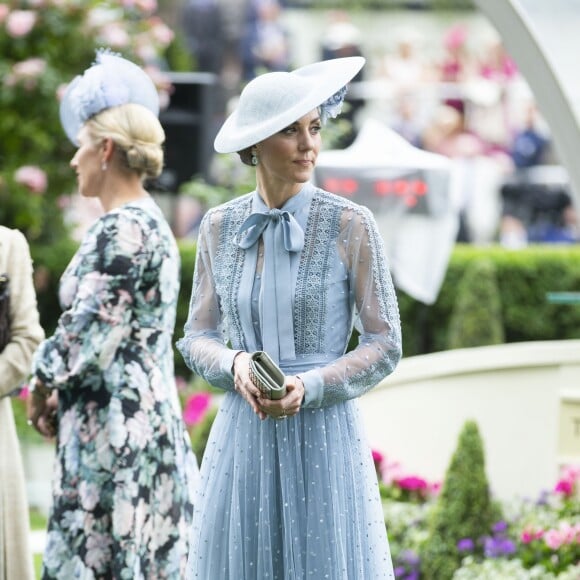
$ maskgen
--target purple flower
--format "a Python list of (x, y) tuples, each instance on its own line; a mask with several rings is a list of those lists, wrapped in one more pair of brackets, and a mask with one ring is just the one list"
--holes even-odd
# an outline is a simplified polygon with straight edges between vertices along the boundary
[(419, 565), (420, 559), (416, 553), (411, 550), (404, 550), (400, 555), (401, 561), (411, 567), (415, 567)]
[(507, 522), (499, 520), (501, 521), (496, 522), (492, 527), (493, 532), (497, 534), (501, 533), (506, 531), (508, 526), (507, 527)]
[(487, 537), (484, 541), (484, 552), (486, 557), (491, 558), (495, 558), (515, 553), (516, 549), (514, 542), (506, 538), (500, 537)]
[(469, 552), (473, 551), (474, 547), (474, 543), (472, 539), (470, 538), (463, 538), (457, 542), (457, 550), (460, 552)]

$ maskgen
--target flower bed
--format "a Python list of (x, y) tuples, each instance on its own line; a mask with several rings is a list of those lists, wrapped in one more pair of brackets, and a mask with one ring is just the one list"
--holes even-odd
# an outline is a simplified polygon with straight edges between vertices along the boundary
[[(464, 556), (460, 568), (455, 571), (452, 580), (463, 580), (508, 578), (512, 579), (573, 580), (580, 578), (580, 466), (568, 466), (563, 469), (561, 477), (552, 490), (542, 492), (537, 499), (519, 499), (501, 503), (504, 519), (494, 523), (487, 536), (476, 538), (457, 538), (457, 549)], [(373, 455), (377, 469), (396, 576), (397, 580), (419, 580), (421, 576), (421, 547), (428, 538), (430, 518), (436, 506), (440, 484), (405, 472), (397, 462), (390, 462), (380, 453), (375, 451)]]

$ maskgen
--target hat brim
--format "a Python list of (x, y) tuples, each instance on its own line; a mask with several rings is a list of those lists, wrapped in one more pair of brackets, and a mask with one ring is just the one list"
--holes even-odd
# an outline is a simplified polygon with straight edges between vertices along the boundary
[[(214, 148), (219, 153), (239, 152), (260, 142), (293, 123), (319, 106), (345, 86), (358, 73), (365, 63), (365, 57), (355, 56), (322, 61), (304, 66), (291, 72), (282, 72), (267, 73), (253, 79), (243, 90), (236, 109), (224, 122), (214, 141)], [(281, 84), (290, 83), (294, 80), (299, 83), (302, 90), (296, 102), (273, 115), (264, 115), (263, 119), (248, 123), (244, 111), (245, 100), (252, 99), (252, 93), (259, 93), (274, 87), (279, 88)]]
[[(151, 78), (144, 70), (134, 63), (119, 56), (105, 53), (99, 55), (99, 63), (91, 66), (81, 75), (75, 77), (67, 87), (60, 104), (60, 118), (61, 124), (67, 136), (72, 143), (78, 146), (78, 133), (86, 121), (91, 117), (106, 109), (111, 107), (130, 103), (142, 105), (158, 117), (159, 111), (159, 94)], [(112, 100), (102, 97), (106, 93), (111, 94), (111, 87), (115, 92)]]

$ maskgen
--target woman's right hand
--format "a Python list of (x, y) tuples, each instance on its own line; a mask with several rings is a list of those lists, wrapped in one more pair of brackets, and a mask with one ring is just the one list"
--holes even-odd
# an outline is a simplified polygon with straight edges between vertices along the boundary
[(260, 395), (260, 391), (250, 379), (250, 365), (251, 357), (249, 353), (241, 351), (235, 356), (233, 365), (234, 383), (235, 390), (249, 403), (253, 410), (259, 417), (262, 420), (266, 419), (267, 415), (259, 406), (258, 399)]

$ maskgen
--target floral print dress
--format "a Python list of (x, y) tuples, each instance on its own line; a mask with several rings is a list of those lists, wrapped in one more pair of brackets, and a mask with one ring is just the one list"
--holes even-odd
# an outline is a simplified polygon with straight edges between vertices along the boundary
[(62, 277), (59, 295), (63, 312), (54, 335), (42, 343), (35, 356), (33, 373), (48, 386), (59, 390), (57, 450), (53, 480), (53, 499), (43, 564), (43, 578), (113, 578), (118, 579), (181, 578), (185, 569), (193, 495), (198, 476), (197, 465), (182, 419), (174, 377), (172, 342), (179, 285), (180, 261), (176, 242), (157, 204), (149, 197), (108, 212), (92, 226)]

